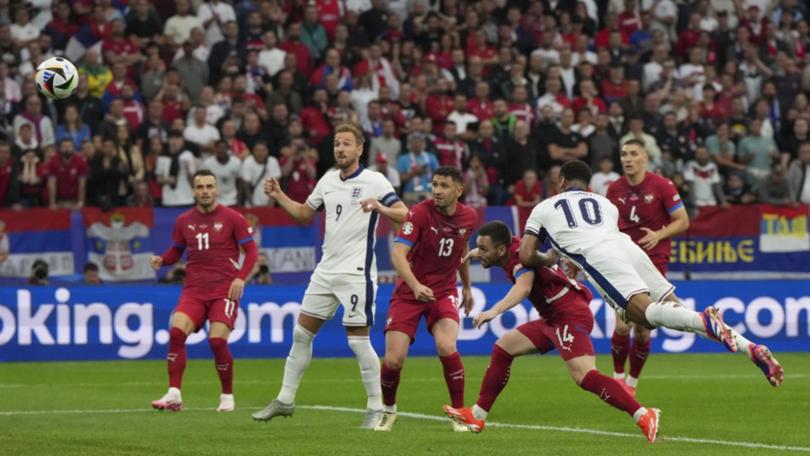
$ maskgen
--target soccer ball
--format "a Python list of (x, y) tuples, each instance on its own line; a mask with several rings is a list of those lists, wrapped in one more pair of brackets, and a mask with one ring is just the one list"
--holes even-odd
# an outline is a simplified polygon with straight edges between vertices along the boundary
[(77, 89), (79, 77), (78, 72), (73, 63), (66, 59), (61, 57), (53, 57), (41, 63), (38, 67), (35, 76), (35, 80), (38, 90), (43, 94), (52, 99), (62, 99), (70, 97)]

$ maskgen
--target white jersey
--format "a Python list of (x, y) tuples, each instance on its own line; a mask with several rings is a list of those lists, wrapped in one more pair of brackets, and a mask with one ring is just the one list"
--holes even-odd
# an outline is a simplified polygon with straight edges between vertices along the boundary
[(577, 264), (587, 274), (589, 280), (610, 305), (618, 309), (625, 309), (633, 296), (640, 293), (649, 293), (652, 300), (657, 301), (667, 296), (674, 288), (655, 267), (647, 254), (626, 235), (618, 230), (618, 209), (606, 197), (590, 192), (572, 189), (545, 200), (534, 208), (527, 221), (525, 232), (537, 236), (542, 240), (548, 239), (554, 248)]
[(554, 247), (559, 249), (563, 254), (570, 253), (582, 256), (590, 248), (605, 241), (629, 237), (618, 229), (619, 212), (616, 206), (605, 197), (591, 192), (575, 190), (561, 193), (545, 200), (534, 207), (526, 223), (525, 232), (538, 236), (542, 240), (549, 239)]
[(329, 170), (319, 181), (306, 203), (316, 210), (324, 209), (326, 219), (322, 258), (316, 269), (316, 273), (364, 275), (368, 278), (376, 280), (377, 271), (374, 250), (376, 239), (376, 231), (379, 215), (376, 211), (364, 212), (358, 203), (370, 196), (389, 208), (399, 200), (390, 182), (381, 173), (362, 168), (344, 180), (340, 175), (340, 170)]

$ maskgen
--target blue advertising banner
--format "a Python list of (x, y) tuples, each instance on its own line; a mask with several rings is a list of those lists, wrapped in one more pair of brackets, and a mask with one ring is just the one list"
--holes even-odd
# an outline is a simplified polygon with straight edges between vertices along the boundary
[[(0, 361), (98, 360), (111, 359), (160, 359), (165, 357), (170, 316), (181, 290), (174, 286), (102, 286), (61, 288), (48, 287), (20, 288), (0, 287)], [(725, 319), (736, 330), (752, 340), (765, 343), (776, 352), (810, 350), (810, 283), (803, 281), (750, 281), (744, 282), (693, 281), (676, 283), (678, 293), (687, 305), (699, 310), (713, 304), (723, 309)], [(301, 286), (248, 286), (240, 307), (236, 327), (230, 338), (233, 354), (238, 358), (286, 357), (291, 341), (291, 333), (305, 287)], [(528, 304), (514, 308), (480, 329), (472, 328), (472, 318), (463, 318), (458, 347), (463, 355), (487, 355), (498, 337), (520, 324), (537, 317), (536, 312)], [(655, 331), (652, 348), (653, 352), (721, 352), (723, 347), (694, 335), (659, 329)], [(340, 320), (339, 315), (323, 327), (314, 342), (315, 355), (326, 357), (352, 356)], [(614, 312), (597, 298), (590, 303), (595, 316), (595, 325), (591, 335), (598, 353), (607, 353), (615, 320)], [(380, 355), (384, 350), (383, 328), (392, 286), (381, 284), (377, 297), (377, 313), (371, 340)], [(509, 284), (479, 284), (474, 289), (475, 305), (474, 314), (491, 306), (508, 291)], [(433, 355), (435, 351), (431, 336), (421, 327), (410, 350), (410, 355)], [(210, 357), (205, 332), (201, 331), (189, 337), (189, 356), (194, 357)]]

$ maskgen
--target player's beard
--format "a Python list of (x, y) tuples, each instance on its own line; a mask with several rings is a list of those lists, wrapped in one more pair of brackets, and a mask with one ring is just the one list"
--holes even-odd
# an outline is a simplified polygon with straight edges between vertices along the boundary
[(355, 163), (359, 161), (359, 156), (357, 159), (353, 160), (349, 159), (346, 155), (342, 158), (337, 158), (336, 156), (336, 167), (342, 171), (346, 170), (352, 167)]

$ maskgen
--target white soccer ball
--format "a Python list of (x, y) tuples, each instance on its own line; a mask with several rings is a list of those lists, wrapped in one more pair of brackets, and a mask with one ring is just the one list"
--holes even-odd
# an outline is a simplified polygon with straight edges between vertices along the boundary
[(56, 99), (64, 99), (70, 97), (77, 89), (79, 77), (78, 72), (74, 64), (62, 57), (53, 57), (41, 63), (38, 67), (35, 76), (35, 80), (38, 90), (49, 98)]

